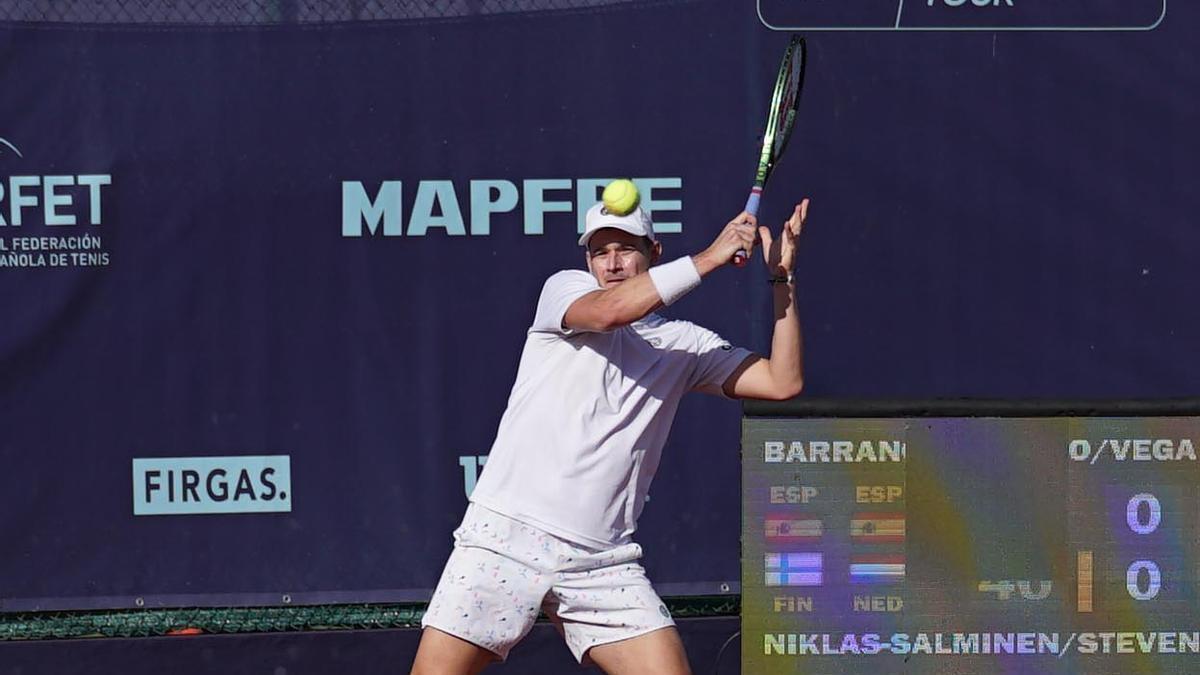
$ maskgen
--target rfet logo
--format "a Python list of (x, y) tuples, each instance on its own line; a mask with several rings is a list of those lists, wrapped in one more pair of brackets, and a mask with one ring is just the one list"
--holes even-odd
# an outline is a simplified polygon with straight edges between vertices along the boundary
[[(111, 263), (111, 257), (100, 234), (104, 216), (104, 196), (114, 180), (110, 174), (92, 173), (40, 175), (28, 165), (40, 161), (33, 152), (27, 157), (11, 140), (0, 138), (0, 269), (105, 267)], [(50, 166), (58, 167), (69, 162), (55, 157)]]
[[(27, 170), (8, 175), (0, 175), (0, 227), (20, 227), (25, 225), (70, 226), (86, 224), (98, 226), (103, 223), (103, 200), (106, 188), (113, 184), (112, 174), (91, 173), (38, 175)], [(30, 161), (12, 141), (0, 137), (0, 160), (23, 159), (18, 165), (26, 164)], [(13, 165), (6, 161), (3, 165), (5, 174), (13, 170)]]
[(6, 149), (14, 153), (19, 157), (23, 157), (19, 150), (13, 145), (3, 138), (0, 138), (0, 154), (3, 154)]

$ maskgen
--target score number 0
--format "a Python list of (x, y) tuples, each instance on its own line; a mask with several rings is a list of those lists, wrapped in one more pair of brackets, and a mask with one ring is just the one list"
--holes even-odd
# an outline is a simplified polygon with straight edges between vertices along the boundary
[[(1140, 536), (1148, 535), (1156, 532), (1161, 523), (1162, 515), (1161, 504), (1155, 495), (1148, 493), (1140, 493), (1133, 496), (1126, 504), (1126, 524), (1133, 533)], [(1134, 560), (1126, 570), (1126, 590), (1133, 599), (1143, 601), (1154, 599), (1160, 592), (1162, 583), (1161, 572), (1156, 562), (1152, 560)], [(1077, 612), (1091, 612), (1093, 608), (1093, 554), (1091, 550), (1079, 550), (1077, 554), (1077, 571), (1078, 591)], [(1146, 584), (1141, 583), (1145, 572)]]

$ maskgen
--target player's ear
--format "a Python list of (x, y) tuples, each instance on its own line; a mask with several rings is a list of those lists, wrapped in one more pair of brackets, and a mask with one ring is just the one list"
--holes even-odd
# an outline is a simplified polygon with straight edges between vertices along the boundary
[(650, 262), (651, 265), (656, 264), (661, 257), (662, 253), (662, 244), (658, 240), (651, 243), (649, 254)]

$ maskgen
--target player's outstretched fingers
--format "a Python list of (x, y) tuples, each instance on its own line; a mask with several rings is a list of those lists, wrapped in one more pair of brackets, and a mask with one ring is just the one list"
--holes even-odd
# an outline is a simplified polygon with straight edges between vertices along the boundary
[(761, 226), (757, 228), (760, 240), (761, 238), (764, 261), (770, 264), (770, 254), (772, 249), (773, 239), (768, 227)]
[(804, 198), (800, 203), (795, 206), (794, 212), (789, 222), (789, 226), (794, 235), (799, 235), (803, 228), (807, 217), (807, 212), (809, 204), (809, 198)]

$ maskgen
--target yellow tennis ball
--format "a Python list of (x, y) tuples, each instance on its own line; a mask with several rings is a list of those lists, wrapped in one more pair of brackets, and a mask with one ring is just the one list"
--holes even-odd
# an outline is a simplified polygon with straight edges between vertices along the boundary
[(629, 214), (639, 205), (640, 197), (636, 185), (629, 179), (617, 179), (608, 184), (603, 191), (602, 200), (605, 207), (609, 212), (619, 216), (623, 216)]

